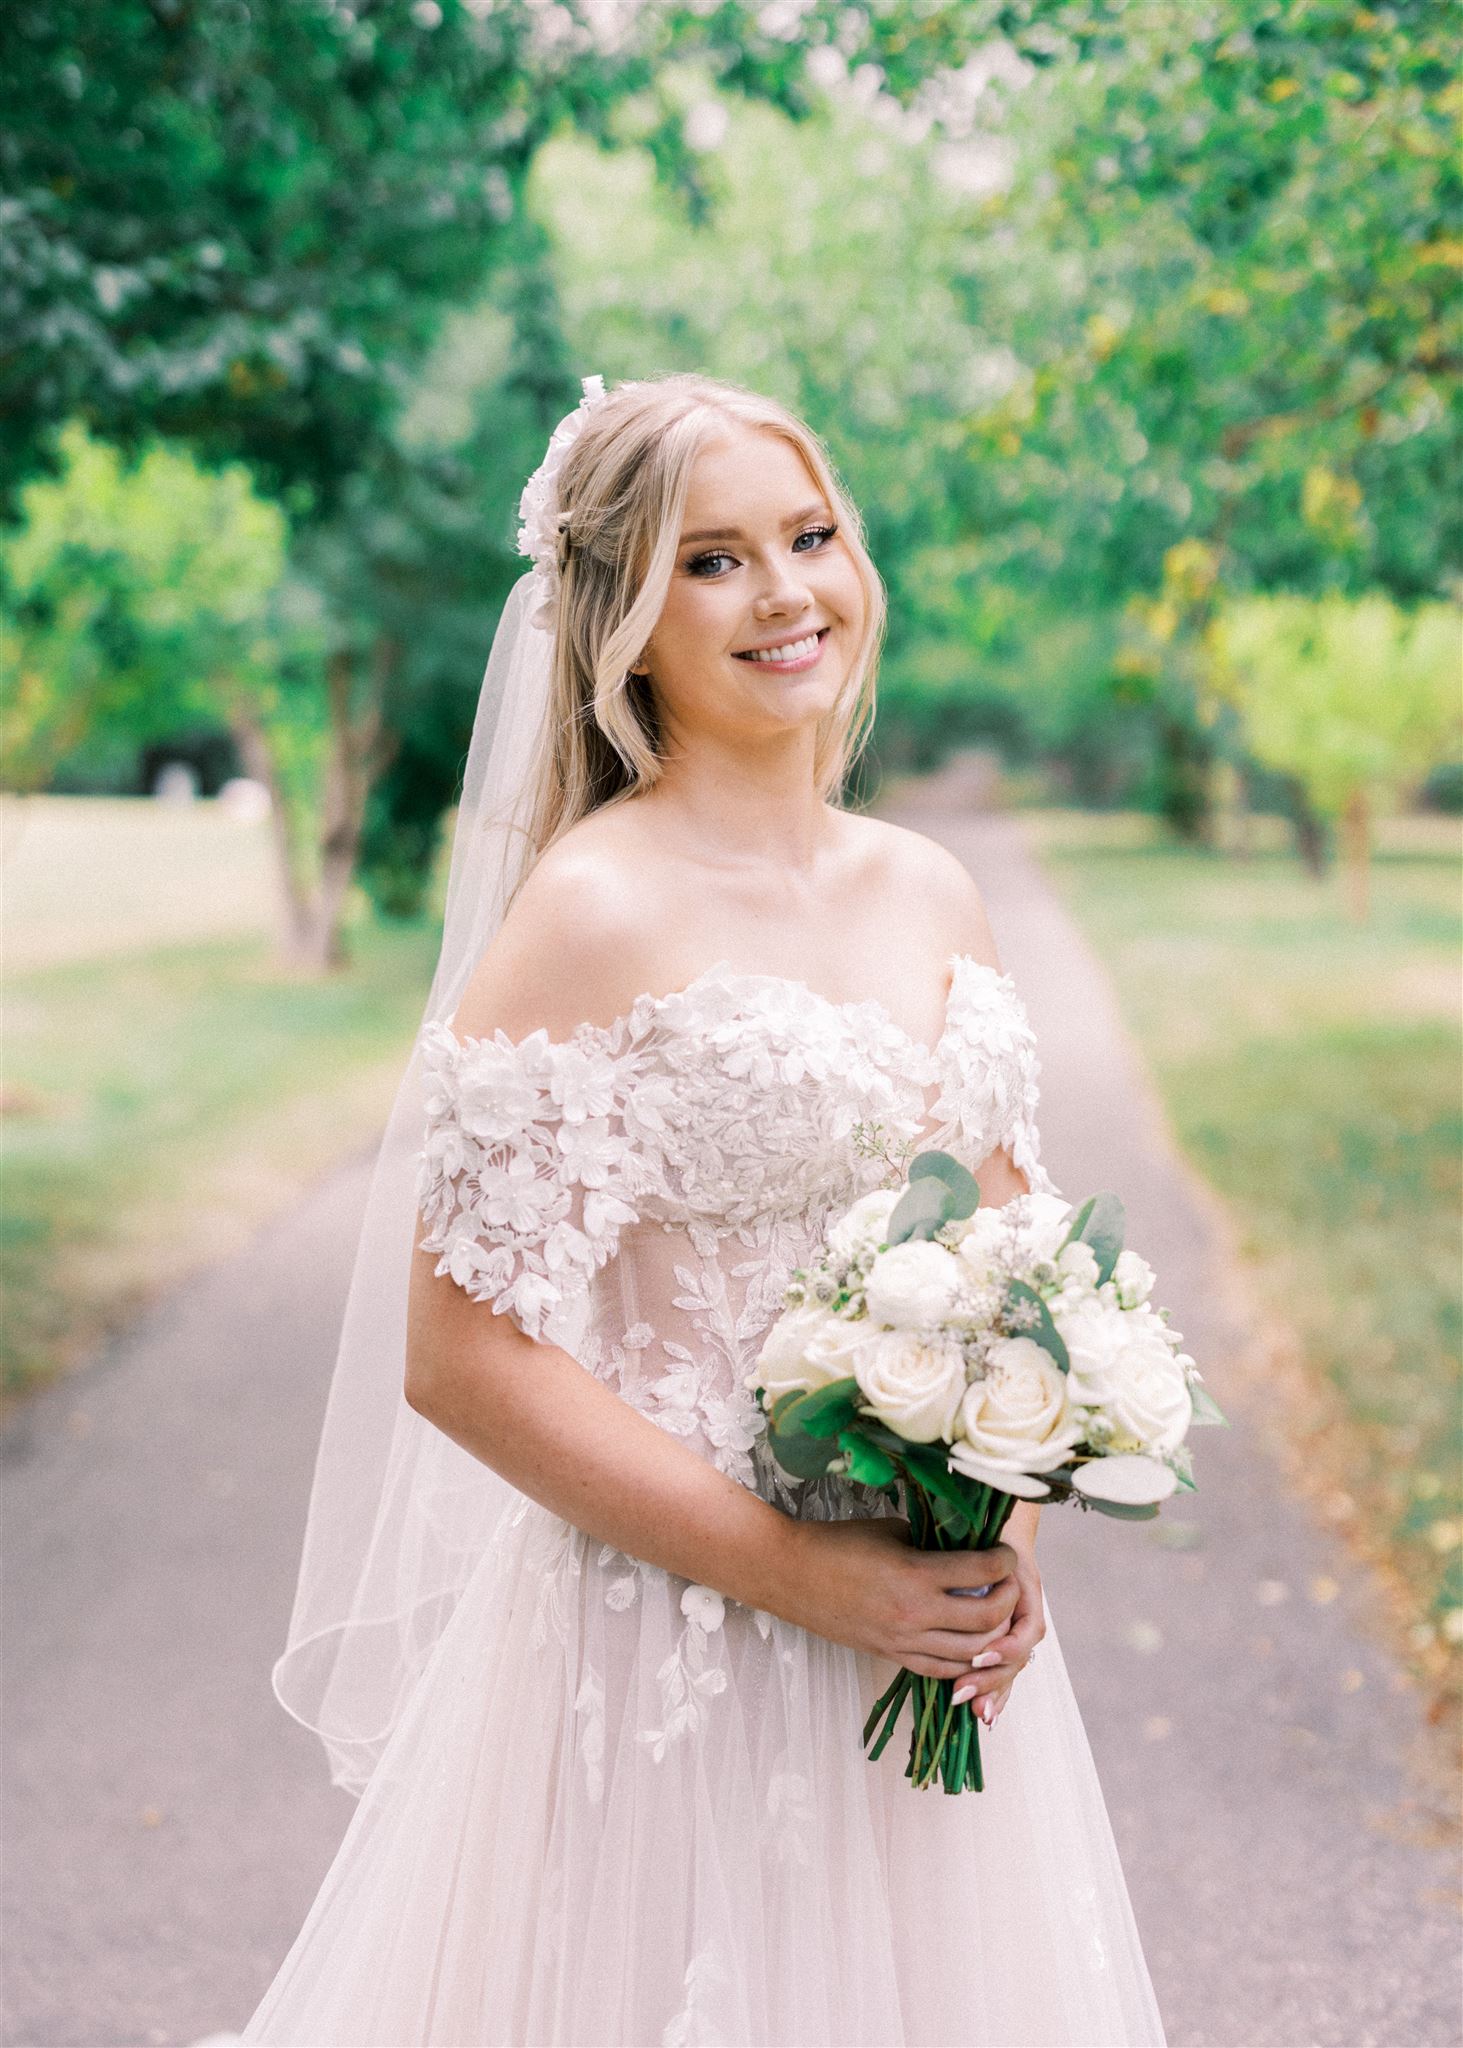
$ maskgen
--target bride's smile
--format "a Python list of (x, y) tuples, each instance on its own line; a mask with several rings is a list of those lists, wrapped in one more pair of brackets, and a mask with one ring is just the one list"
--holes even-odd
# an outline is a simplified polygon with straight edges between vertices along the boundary
[(668, 738), (688, 729), (719, 731), (724, 738), (763, 739), (815, 723), (839, 703), (866, 623), (866, 599), (858, 570), (834, 512), (794, 445), (773, 432), (736, 424), (703, 446), (692, 468), (673, 573), (662, 612), (642, 656)]

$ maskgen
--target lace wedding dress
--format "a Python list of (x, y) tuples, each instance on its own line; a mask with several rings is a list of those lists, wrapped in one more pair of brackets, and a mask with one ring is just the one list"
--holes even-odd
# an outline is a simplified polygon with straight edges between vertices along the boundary
[[(903, 1734), (871, 1765), (860, 1728), (894, 1669), (601, 1545), (516, 1493), (421, 1674), (296, 1941), (241, 2040), (330, 2047), (583, 2043), (585, 2048), (811, 2048), (1161, 2044), (1164, 2037), (1092, 1759), (1053, 1626), (984, 1745), (988, 1788), (979, 1796), (910, 1788)], [(711, 967), (678, 992), (641, 998), (610, 1027), (582, 1026), (565, 1042), (423, 1033), (429, 1104), (419, 1180), (427, 1246), (471, 1296), (574, 1355), (662, 1428), (790, 1514), (823, 1518), (893, 1512), (886, 1497), (839, 1479), (789, 1484), (765, 1457), (746, 1377), (791, 1270), (808, 1255), (829, 1216), (891, 1173), (879, 1149), (916, 1136), (977, 1165), (1004, 1143), (1034, 1189), (1057, 1192), (1039, 1160), (1034, 1036), (1010, 977), (958, 953), (938, 1044), (916, 1044), (876, 1001), (834, 1003), (794, 979)]]

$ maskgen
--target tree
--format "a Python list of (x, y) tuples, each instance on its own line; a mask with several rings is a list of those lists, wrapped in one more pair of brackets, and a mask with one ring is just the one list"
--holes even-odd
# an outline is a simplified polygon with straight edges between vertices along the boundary
[(1368, 916), (1368, 869), (1372, 818), (1378, 808), (1394, 802), (1463, 739), (1459, 694), (1458, 619), (1453, 607), (1436, 603), (1405, 612), (1377, 592), (1356, 600), (1275, 594), (1232, 600), (1220, 610), (1211, 632), (1214, 691), (1241, 714), (1246, 745), (1261, 763), (1299, 778), (1317, 812), (1341, 825), (1351, 915), (1360, 922)]
[[(523, 199), (524, 180), (544, 140), (563, 127), (608, 146), (633, 139), (691, 219), (709, 217), (714, 183), (666, 59), (696, 53), (728, 94), (760, 96), (801, 118), (819, 98), (806, 61), (814, 47), (838, 69), (870, 65), (891, 97), (910, 99), (1008, 13), (939, 0), (914, 14), (870, 0), (824, 0), (780, 11), (735, 0), (606, 10), (585, 0), (248, 0), (123, 0), (99, 10), (80, 0), (18, 0), (0, 22), (0, 467), (11, 491), (33, 469), (59, 463), (53, 430), (74, 416), (125, 448), (160, 434), (186, 443), (206, 464), (240, 460), (289, 513), (301, 564), (326, 598), (334, 638), (320, 680), (320, 723), (331, 735), (324, 870), (336, 901), (354, 861), (377, 735), (400, 726), (424, 672), (422, 587), (444, 531), (460, 541), (483, 472), (448, 449), (417, 450), (396, 429), (444, 317), (506, 271), (520, 288), (513, 316), (521, 342), (506, 387), (508, 432), (494, 451), (496, 503), (521, 446), (535, 450), (577, 393)], [(478, 531), (477, 591), (503, 583), (508, 551)], [(340, 952), (334, 932), (321, 935), (322, 957)]]
[(336, 960), (341, 899), (350, 880), (368, 786), (381, 766), (386, 735), (379, 711), (351, 704), (341, 629), (315, 591), (288, 568), (288, 527), (278, 507), (259, 496), (241, 464), (210, 473), (181, 451), (156, 446), (131, 463), (74, 424), (60, 436), (61, 474), (31, 482), (20, 495), (24, 524), (0, 545), (6, 600), (0, 620), (0, 659), (8, 685), (0, 704), (0, 738), (10, 787), (35, 790), (83, 736), (107, 730), (141, 743), (195, 722), (227, 727), (249, 768), (271, 790), (286, 959), (307, 969)]

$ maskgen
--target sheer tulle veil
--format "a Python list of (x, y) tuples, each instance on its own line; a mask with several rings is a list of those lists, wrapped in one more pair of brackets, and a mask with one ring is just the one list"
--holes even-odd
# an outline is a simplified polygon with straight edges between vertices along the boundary
[[(417, 1162), (427, 1105), (418, 1039), (398, 1088), (372, 1176), (326, 1409), (286, 1647), (272, 1670), (273, 1688), (286, 1711), (321, 1736), (334, 1782), (357, 1795), (363, 1790), (514, 1489), (406, 1404), (403, 1393), (408, 1281), (417, 1208)], [(456, 819), (440, 953), (422, 1022), (449, 1021), (523, 871), (552, 670), (557, 592), (557, 471), (587, 412), (606, 397), (601, 376), (586, 376), (580, 405), (561, 421), (521, 499), (519, 547), (536, 565), (513, 585), (503, 607), (482, 682)]]

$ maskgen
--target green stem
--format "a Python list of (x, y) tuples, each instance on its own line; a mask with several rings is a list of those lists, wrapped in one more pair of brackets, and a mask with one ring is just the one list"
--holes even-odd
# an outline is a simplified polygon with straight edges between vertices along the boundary
[(975, 1715), (967, 1702), (967, 1710), (962, 1719), (955, 1747), (954, 1785), (947, 1782), (947, 1791), (957, 1792), (965, 1789), (967, 1783), (971, 1741), (975, 1723)]
[(891, 1701), (887, 1717), (877, 1739), (869, 1750), (869, 1761), (877, 1760), (887, 1743), (897, 1721), (906, 1694), (914, 1681), (914, 1674), (904, 1669), (878, 1702), (865, 1729), (865, 1741), (867, 1746), (874, 1719), (885, 1701)]
[(924, 1783), (922, 1773), (922, 1760), (925, 1740), (940, 1681), (924, 1677), (921, 1682), (925, 1690), (925, 1706), (916, 1732), (914, 1777), (916, 1785)]

